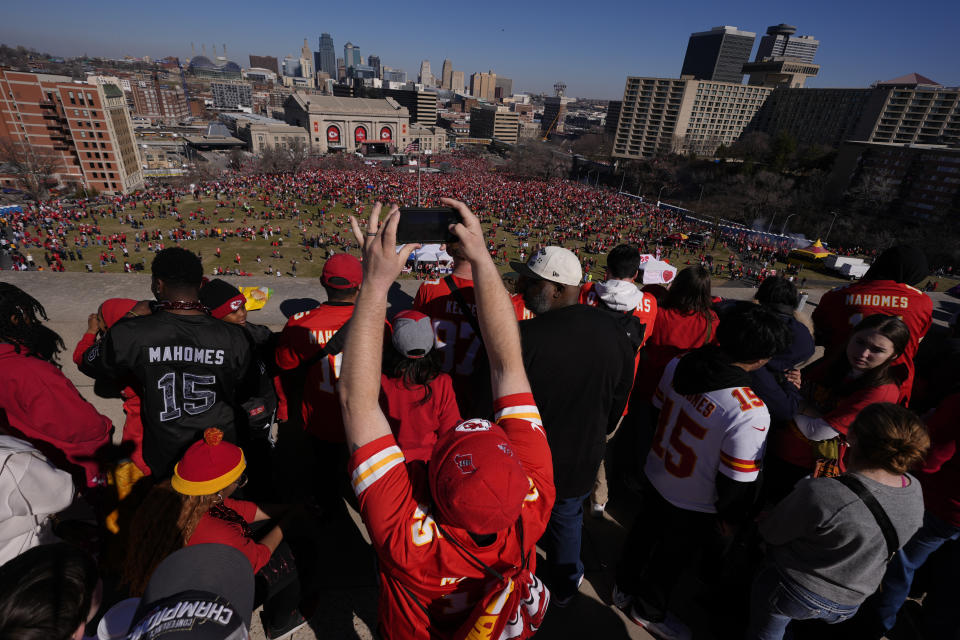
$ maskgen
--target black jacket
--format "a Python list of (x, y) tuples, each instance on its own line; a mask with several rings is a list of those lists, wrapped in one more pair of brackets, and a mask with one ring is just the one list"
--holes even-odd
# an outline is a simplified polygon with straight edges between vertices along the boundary
[(633, 381), (635, 349), (622, 322), (623, 314), (577, 304), (545, 313), (520, 323), (524, 362), (535, 400), (540, 411), (553, 456), (555, 482), (559, 499), (584, 495), (590, 491), (605, 451), (607, 434), (615, 429), (627, 400)]

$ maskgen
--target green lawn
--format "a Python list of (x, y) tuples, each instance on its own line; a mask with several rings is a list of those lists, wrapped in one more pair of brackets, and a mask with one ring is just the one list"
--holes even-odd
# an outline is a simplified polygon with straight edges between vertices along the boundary
[[(178, 205), (185, 229), (215, 227), (230, 229), (248, 225), (257, 228), (268, 225), (281, 228), (282, 232), (267, 241), (260, 235), (254, 241), (235, 237), (183, 240), (180, 245), (202, 256), (205, 274), (210, 275), (217, 266), (231, 269), (237, 267), (260, 278), (280, 270), (283, 278), (291, 275), (291, 259), (297, 259), (297, 277), (319, 277), (326, 255), (325, 248), (306, 250), (300, 244), (303, 235), (310, 236), (320, 233), (329, 238), (335, 232), (351, 241), (350, 253), (358, 255), (346, 217), (350, 210), (339, 205), (331, 210), (328, 203), (324, 203), (327, 210), (326, 221), (321, 221), (316, 215), (317, 206), (300, 204), (300, 209), (306, 212), (300, 219), (292, 218), (264, 220), (249, 216), (244, 223), (243, 213), (231, 214), (229, 207), (217, 209), (214, 199), (194, 200), (187, 196)], [(97, 217), (103, 236), (126, 232), (128, 237), (129, 262), (143, 262), (148, 273), (152, 255), (144, 242), (137, 253), (132, 237), (136, 231), (168, 231), (181, 225), (174, 217), (144, 219), (142, 205), (132, 212), (135, 219), (145, 221), (144, 229), (135, 230), (111, 216)], [(106, 247), (93, 244), (83, 250), (84, 261), (64, 261), (67, 271), (85, 272), (87, 263), (91, 264), (95, 272), (122, 273), (124, 257), (116, 244), (113, 250), (118, 262), (100, 266), (98, 256)], [(507, 260), (497, 259), (500, 270), (505, 273), (511, 271), (508, 262), (519, 259), (519, 240), (514, 235), (498, 228), (495, 243), (506, 242)], [(606, 256), (585, 253), (586, 242), (571, 242), (567, 248), (580, 248), (582, 260), (591, 259), (596, 263), (590, 271), (595, 280), (603, 278)], [(679, 268), (697, 263), (701, 250), (675, 250), (670, 262)], [(818, 286), (835, 286), (847, 281), (832, 275), (806, 270), (802, 275)], [(205, 226), (189, 219), (189, 215), (202, 207), (212, 222)], [(716, 251), (708, 251), (718, 264), (727, 265), (729, 252), (719, 245)], [(936, 291), (944, 291), (959, 282), (941, 277)], [(32, 253), (37, 264), (43, 264), (43, 252), (33, 248)], [(283, 238), (283, 247), (272, 247), (269, 242)], [(271, 258), (271, 252), (276, 248), (283, 258)], [(715, 278), (717, 284), (730, 282), (727, 277)], [(164, 236), (164, 246), (175, 246), (168, 239)], [(234, 222), (218, 222), (233, 215)], [(781, 271), (786, 265), (779, 263), (774, 267)], [(217, 247), (222, 251), (219, 259), (215, 254)], [(69, 235), (71, 249), (75, 233)], [(241, 256), (239, 265), (234, 261), (237, 254)]]

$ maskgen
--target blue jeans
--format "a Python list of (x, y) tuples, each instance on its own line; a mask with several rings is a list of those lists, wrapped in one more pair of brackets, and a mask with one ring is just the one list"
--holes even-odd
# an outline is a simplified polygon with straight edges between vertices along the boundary
[(927, 511), (924, 515), (923, 525), (909, 541), (897, 553), (887, 568), (876, 600), (869, 603), (885, 632), (894, 627), (899, 611), (909, 594), (915, 572), (924, 564), (929, 556), (948, 541), (960, 538), (960, 529), (943, 521)]
[(793, 620), (808, 620), (819, 619), (829, 624), (842, 622), (852, 617), (860, 605), (844, 605), (831, 601), (808, 590), (785, 577), (772, 565), (768, 565), (759, 573), (754, 581), (751, 592), (750, 620), (747, 635), (747, 640), (780, 640), (788, 636), (788, 625)]
[(551, 589), (556, 597), (560, 598), (570, 596), (577, 592), (578, 582), (585, 570), (580, 557), (583, 516), (583, 503), (589, 493), (578, 497), (557, 499), (552, 510), (551, 517), (541, 542), (545, 550), (548, 572), (551, 578)]

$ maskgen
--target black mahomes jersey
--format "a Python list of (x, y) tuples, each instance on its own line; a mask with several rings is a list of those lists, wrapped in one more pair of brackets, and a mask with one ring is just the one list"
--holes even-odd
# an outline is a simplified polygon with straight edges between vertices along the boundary
[(125, 320), (114, 325), (99, 343), (86, 352), (82, 369), (96, 377), (105, 376), (120, 379), (131, 374), (142, 386), (141, 418), (143, 425), (143, 456), (155, 477), (162, 478), (171, 476), (175, 464), (190, 445), (202, 437), (204, 429), (212, 427), (222, 428), (226, 441), (237, 443), (234, 412), (237, 390), (244, 382), (252, 357), (250, 343), (242, 328), (205, 315), (181, 315), (161, 311), (154, 314)]

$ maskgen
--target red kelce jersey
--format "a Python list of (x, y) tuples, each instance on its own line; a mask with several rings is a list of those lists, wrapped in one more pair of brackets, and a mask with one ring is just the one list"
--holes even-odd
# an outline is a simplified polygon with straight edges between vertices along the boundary
[[(466, 620), (475, 605), (496, 581), (439, 532), (434, 518), (425, 465), (416, 462), (408, 465), (392, 435), (377, 439), (352, 453), (350, 468), (353, 487), (359, 499), (361, 514), (378, 556), (380, 573), (379, 630), (384, 637), (423, 640), (450, 637)], [(527, 473), (530, 487), (521, 510), (523, 553), (529, 557), (529, 569), (535, 571), (535, 545), (547, 526), (555, 497), (551, 455), (532, 393), (508, 395), (497, 400), (494, 406), (496, 421), (505, 431), (517, 456)], [(465, 530), (442, 524), (445, 535), (453, 537), (481, 561), (500, 573), (521, 564), (521, 537), (518, 524), (497, 533), (495, 543), (479, 547)]]
[[(353, 305), (324, 304), (312, 310), (291, 315), (281, 334), (276, 352), (276, 363), (282, 369), (293, 369), (312, 358), (351, 317), (355, 308)], [(343, 443), (344, 437), (341, 411), (337, 394), (337, 388), (342, 360), (342, 352), (334, 356), (327, 356), (314, 363), (307, 372), (304, 384), (302, 411), (305, 430), (325, 440)]]

